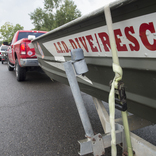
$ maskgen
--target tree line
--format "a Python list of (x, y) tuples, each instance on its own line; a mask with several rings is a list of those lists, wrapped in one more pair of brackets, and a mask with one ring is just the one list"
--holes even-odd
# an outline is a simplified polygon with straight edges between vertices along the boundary
[[(40, 30), (49, 31), (58, 27), (75, 19), (81, 16), (81, 12), (79, 11), (77, 7), (74, 3), (73, 0), (44, 0), (44, 7), (43, 9), (39, 7), (40, 8), (37, 8), (32, 12), (27, 15), (29, 15), (33, 25), (34, 25), (34, 28), (31, 30)], [(0, 31), (1, 35), (0, 39), (1, 39), (4, 41), (11, 42), (12, 39), (14, 34), (17, 30), (22, 30), (25, 28), (19, 24), (13, 25), (9, 22), (6, 22), (5, 24), (0, 27)]]

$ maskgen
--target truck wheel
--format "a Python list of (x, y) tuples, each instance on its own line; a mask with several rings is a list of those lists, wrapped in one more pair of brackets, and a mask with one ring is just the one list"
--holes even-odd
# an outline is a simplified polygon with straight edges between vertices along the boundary
[(15, 66), (16, 75), (17, 81), (24, 81), (26, 78), (26, 68), (22, 67), (21, 68), (18, 62), (18, 59), (16, 59)]
[(10, 63), (8, 60), (8, 69), (9, 71), (13, 71), (15, 69), (13, 68), (9, 65)]

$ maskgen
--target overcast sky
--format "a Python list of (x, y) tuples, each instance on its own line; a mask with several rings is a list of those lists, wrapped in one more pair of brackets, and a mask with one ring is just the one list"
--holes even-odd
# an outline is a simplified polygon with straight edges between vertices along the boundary
[[(31, 22), (30, 17), (28, 14), (32, 12), (37, 8), (39, 7), (43, 8), (44, 4), (44, 0), (0, 0), (0, 28), (5, 22), (9, 22), (15, 26), (17, 24), (19, 24), (24, 27), (25, 30), (33, 29), (34, 27), (32, 24), (32, 20)], [(115, 1), (113, 0), (73, 0), (82, 14), (83, 15), (87, 14), (105, 5), (105, 3), (108, 3), (108, 1)]]

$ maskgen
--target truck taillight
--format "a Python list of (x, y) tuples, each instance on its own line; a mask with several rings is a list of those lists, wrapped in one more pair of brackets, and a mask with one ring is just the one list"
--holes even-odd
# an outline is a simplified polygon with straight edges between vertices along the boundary
[(21, 43), (20, 47), (20, 51), (22, 55), (26, 55), (26, 47), (25, 43)]

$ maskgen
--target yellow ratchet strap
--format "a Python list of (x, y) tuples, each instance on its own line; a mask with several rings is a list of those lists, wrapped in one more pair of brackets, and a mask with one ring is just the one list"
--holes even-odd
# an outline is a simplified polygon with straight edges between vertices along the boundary
[[(113, 71), (115, 72), (115, 76), (112, 83), (110, 92), (109, 97), (109, 106), (110, 116), (111, 134), (111, 139), (112, 137), (111, 144), (111, 150), (112, 156), (116, 156), (117, 155), (116, 142), (115, 124), (115, 89), (119, 88), (118, 87), (118, 82), (122, 79), (122, 75), (123, 75), (122, 69), (119, 64), (119, 59), (117, 54), (116, 43), (115, 41), (113, 28), (112, 23), (112, 19), (109, 5), (107, 5), (104, 7), (104, 11), (107, 25), (109, 34), (109, 37), (111, 48), (113, 63)], [(122, 111), (122, 115), (124, 126), (125, 133), (127, 142), (128, 150), (128, 154), (129, 156), (133, 156), (131, 141), (130, 136), (129, 127), (127, 117), (127, 111), (125, 112)]]

